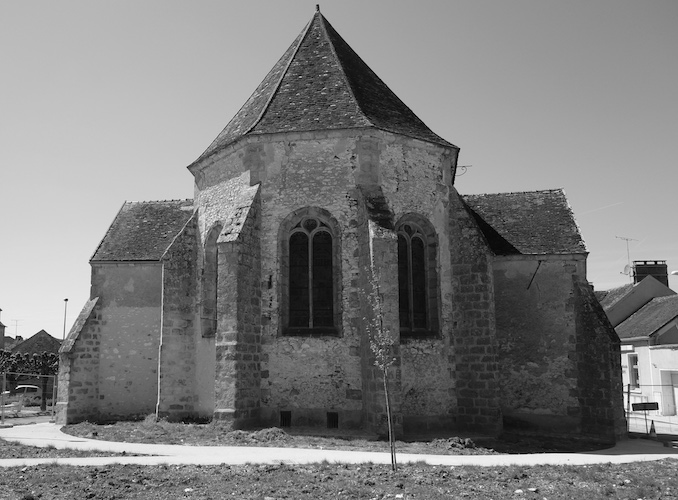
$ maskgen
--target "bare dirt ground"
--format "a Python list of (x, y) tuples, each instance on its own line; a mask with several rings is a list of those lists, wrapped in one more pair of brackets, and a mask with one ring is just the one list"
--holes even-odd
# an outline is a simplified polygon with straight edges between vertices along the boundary
[[(575, 466), (446, 467), (421, 464), (401, 465), (396, 473), (383, 464), (341, 465), (324, 463), (309, 465), (168, 466), (113, 465), (100, 467), (76, 467), (52, 464), (0, 470), (0, 500), (69, 499), (132, 499), (165, 500), (178, 498), (217, 499), (231, 498), (269, 500), (294, 499), (489, 499), (513, 498), (522, 499), (678, 499), (678, 460), (613, 465)], [(71, 434), (110, 440), (180, 444), (257, 445), (320, 447), (387, 451), (387, 443), (362, 438), (348, 439), (289, 434), (279, 429), (229, 433), (216, 426), (145, 421), (134, 423), (126, 422), (100, 426), (86, 423), (66, 427)], [(496, 453), (503, 446), (514, 452), (565, 451), (558, 444), (524, 440), (520, 442), (487, 442), (482, 446), (463, 438), (446, 438), (428, 442), (398, 443), (399, 451), (434, 453)], [(88, 453), (28, 447), (0, 441), (1, 457), (35, 457), (82, 456)]]
[[(309, 429), (288, 429), (272, 428), (253, 431), (231, 431), (218, 424), (196, 424), (172, 423), (162, 420), (148, 419), (144, 421), (103, 424), (83, 423), (65, 426), (62, 431), (75, 436), (109, 441), (210, 446), (262, 446), (372, 451), (389, 452), (389, 442), (361, 434), (347, 435), (327, 431), (320, 435), (311, 434)], [(398, 441), (396, 446), (398, 451), (403, 453), (472, 455), (500, 453), (530, 453), (590, 451), (603, 448), (601, 444), (582, 441), (553, 439), (549, 441), (522, 436), (508, 437), (503, 439), (481, 438), (468, 439), (457, 436), (415, 441)]]
[(535, 499), (678, 499), (678, 460), (661, 461), (618, 465), (511, 467), (438, 467), (415, 464), (400, 467), (399, 472), (392, 472), (388, 466), (367, 464), (358, 466), (323, 464), (299, 466), (281, 465), (201, 466), (130, 466), (80, 467), (49, 465), (0, 470), (0, 498), (9, 500), (60, 499), (134, 499), (163, 500), (185, 498), (220, 500), (226, 498), (267, 500), (294, 499), (417, 499), (430, 500), (455, 498), (474, 499), (502, 498)]

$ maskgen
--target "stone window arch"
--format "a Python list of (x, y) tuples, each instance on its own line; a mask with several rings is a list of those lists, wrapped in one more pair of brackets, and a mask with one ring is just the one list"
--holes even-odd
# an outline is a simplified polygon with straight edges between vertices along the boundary
[(281, 331), (282, 335), (339, 335), (341, 324), (341, 249), (339, 224), (326, 210), (315, 207), (307, 207), (293, 212), (281, 224), (279, 237), (281, 282), (279, 303), (280, 307)]
[(203, 337), (214, 337), (217, 330), (217, 306), (218, 284), (218, 249), (217, 240), (222, 230), (222, 225), (215, 225), (207, 234), (205, 239), (203, 267), (201, 281), (201, 306), (200, 310), (201, 320), (201, 331)]
[(400, 218), (396, 226), (398, 241), (398, 273), (399, 295), (399, 314), (401, 338), (418, 338), (438, 335), (439, 326), (438, 313), (438, 291), (437, 254), (438, 242), (435, 230), (428, 220), (418, 214), (410, 213)]

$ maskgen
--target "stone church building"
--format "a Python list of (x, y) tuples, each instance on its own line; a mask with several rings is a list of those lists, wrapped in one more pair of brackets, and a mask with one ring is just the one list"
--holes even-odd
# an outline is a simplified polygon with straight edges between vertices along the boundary
[(138, 418), (154, 413), (172, 419), (216, 419), (234, 426), (307, 426), (382, 431), (385, 413), (382, 383), (371, 349), (369, 325), (376, 314), (367, 297), (375, 286), (383, 300), (381, 319), (395, 339), (391, 377), (392, 404), (398, 433), (474, 431), (497, 435), (507, 429), (586, 436), (610, 442), (623, 432), (619, 341), (586, 280), (586, 250), (563, 190), (461, 196), (455, 188), (459, 148), (432, 132), (374, 73), (318, 11), (243, 106), (201, 156), (188, 167), (194, 178), (194, 200), (124, 203), (91, 259), (91, 295), (61, 348), (57, 418), (61, 422)]

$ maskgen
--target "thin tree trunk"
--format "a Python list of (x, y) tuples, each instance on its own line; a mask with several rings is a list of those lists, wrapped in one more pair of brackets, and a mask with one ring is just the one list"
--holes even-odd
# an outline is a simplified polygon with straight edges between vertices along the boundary
[(386, 370), (383, 370), (383, 379), (385, 395), (386, 404), (387, 420), (389, 440), (391, 457), (392, 467), (392, 471), (397, 471), (397, 466), (395, 444), (393, 428), (390, 406), (388, 387)]

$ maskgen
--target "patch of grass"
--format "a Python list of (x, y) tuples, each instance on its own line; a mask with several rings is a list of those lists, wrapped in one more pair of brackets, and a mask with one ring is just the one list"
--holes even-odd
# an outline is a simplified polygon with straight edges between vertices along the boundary
[[(58, 449), (52, 445), (41, 447), (30, 446), (17, 443), (0, 440), (0, 458), (5, 459), (30, 458), (72, 458), (94, 456), (116, 456), (121, 455), (116, 453), (84, 451), (67, 449)], [(0, 498), (3, 498), (0, 493)]]

